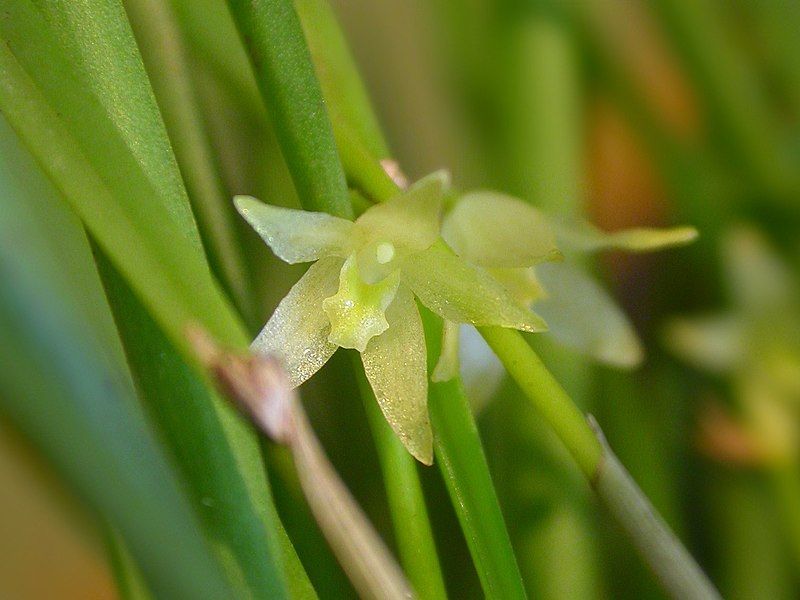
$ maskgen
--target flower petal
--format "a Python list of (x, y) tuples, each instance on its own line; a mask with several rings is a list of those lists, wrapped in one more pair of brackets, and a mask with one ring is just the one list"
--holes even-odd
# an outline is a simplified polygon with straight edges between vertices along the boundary
[(441, 382), (448, 381), (459, 375), (459, 343), (460, 325), (452, 321), (444, 320), (443, 325), (440, 355), (430, 379), (435, 382)]
[(325, 364), (338, 347), (329, 342), (330, 321), (322, 309), (322, 301), (336, 292), (339, 272), (343, 261), (335, 257), (326, 257), (313, 264), (283, 299), (265, 326), (251, 345), (251, 350), (258, 353), (275, 355), (280, 358), (288, 374), (291, 385), (298, 386), (308, 379)]
[(675, 353), (696, 366), (717, 373), (727, 373), (742, 365), (747, 356), (748, 346), (748, 338), (744, 322), (733, 315), (712, 316), (678, 319), (669, 324), (666, 334), (668, 344)]
[(354, 253), (347, 260), (341, 268), (338, 292), (322, 302), (322, 306), (329, 319), (331, 326), (329, 341), (338, 346), (364, 351), (370, 339), (386, 331), (389, 326), (384, 313), (396, 294), (400, 280), (397, 270), (378, 283), (373, 284), (365, 283), (360, 276)]
[(480, 326), (493, 325), (518, 329), (531, 332), (545, 331), (548, 327), (539, 316), (519, 304), (506, 288), (481, 268), (470, 265), (454, 253), (441, 239), (427, 250), (413, 255), (404, 260), (400, 270), (402, 279), (429, 309), (448, 320)]
[(632, 228), (609, 233), (601, 230), (587, 222), (581, 220), (568, 223), (564, 222), (554, 223), (558, 242), (565, 250), (569, 249), (581, 252), (591, 252), (603, 250), (620, 250), (632, 252), (647, 252), (673, 246), (684, 245), (694, 241), (698, 236), (697, 230), (692, 227), (656, 228)]
[(773, 319), (777, 311), (785, 311), (787, 305), (795, 301), (797, 290), (794, 285), (794, 275), (789, 265), (785, 263), (760, 232), (749, 226), (739, 225), (730, 230), (723, 239), (722, 246), (723, 263), (730, 292), (735, 302), (751, 316), (767, 315)]
[(350, 254), (353, 243), (353, 222), (323, 213), (291, 209), (269, 205), (248, 196), (236, 196), (233, 200), (238, 211), (265, 241), (279, 258), (291, 264), (315, 261), (325, 256), (337, 256), (345, 258)]
[(497, 192), (479, 191), (463, 195), (445, 219), (442, 228), (442, 237), (457, 253), (471, 263), (486, 267), (525, 267), (560, 257), (554, 233), (545, 215), (529, 204), (520, 200)]
[(447, 172), (438, 172), (424, 178), (405, 191), (385, 202), (373, 206), (357, 219), (356, 226), (365, 244), (378, 244), (386, 242), (393, 244), (400, 253), (420, 251), (430, 246), (439, 237), (440, 219), (444, 191), (448, 180)]
[(411, 454), (424, 464), (433, 464), (432, 435), (427, 408), (427, 378), (425, 340), (420, 316), (412, 295), (408, 289), (401, 287), (386, 314), (390, 326), (387, 331), (371, 340), (362, 355), (365, 372), (387, 421)]
[(518, 302), (522, 306), (530, 307), (536, 301), (546, 297), (546, 293), (536, 275), (534, 268), (528, 267), (521, 268), (497, 268), (487, 269), (491, 276), (506, 288)]
[(639, 364), (643, 358), (643, 351), (637, 335), (631, 323), (604, 289), (592, 278), (579, 269), (567, 263), (548, 263), (536, 267), (536, 273), (547, 294), (544, 299), (534, 304), (535, 308), (546, 320), (550, 328), (549, 333), (559, 342), (586, 354), (602, 362), (621, 367), (631, 368)]

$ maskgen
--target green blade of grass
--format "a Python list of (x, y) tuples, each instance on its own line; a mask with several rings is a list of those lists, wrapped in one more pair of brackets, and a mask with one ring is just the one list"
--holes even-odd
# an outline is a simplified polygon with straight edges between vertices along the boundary
[[(468, 545), (486, 597), (499, 599), (526, 598), (525, 590), (488, 467), (477, 428), (459, 378), (430, 385), (429, 408), (434, 434), (435, 454)], [(441, 322), (426, 310), (422, 311), (428, 345), (429, 368), (432, 369), (438, 356), (441, 337)]]
[(359, 358), (353, 354), (354, 369), (367, 415), (373, 435), (384, 480), (400, 558), (415, 590), (419, 597), (433, 600), (447, 598), (424, 497), (414, 458), (408, 452), (391, 429), (382, 413), (364, 372)]
[(155, 0), (126, 0), (125, 5), (165, 122), (193, 206), (212, 267), (231, 295), (242, 314), (251, 318), (253, 310), (249, 279), (245, 269), (240, 245), (234, 226), (234, 212), (222, 182), (218, 166), (203, 120), (190, 70), (188, 53), (171, 7), (166, 3)]
[(123, 534), (150, 587), (162, 597), (224, 598), (233, 596), (175, 473), (142, 415), (81, 224), (39, 175), (30, 158), (20, 148), (4, 120), (0, 124), (0, 187), (3, 197), (0, 215), (0, 271), (4, 283), (0, 288), (0, 384), (3, 412), (35, 443), (79, 493)]
[[(138, 163), (130, 155), (118, 129), (109, 121), (98, 100), (86, 91), (47, 35), (47, 27), (35, 12), (3, 13), (3, 33), (9, 43), (0, 46), (0, 105), (33, 154), (88, 227), (97, 242), (180, 352), (191, 360), (191, 352), (184, 339), (185, 327), (191, 322), (200, 323), (221, 340), (238, 347), (245, 347), (248, 339), (235, 313), (211, 276), (198, 245), (192, 241), (194, 224), (191, 220), (178, 221), (179, 211), (173, 210), (154, 194)], [(202, 423), (217, 423), (206, 429), (192, 429), (190, 420), (182, 430), (188, 448), (199, 438), (219, 452), (229, 454), (252, 493), (239, 499), (244, 518), (255, 513), (262, 526), (245, 530), (229, 529), (224, 533), (231, 548), (243, 548), (242, 535), (261, 551), (255, 554), (242, 552), (228, 562), (237, 568), (239, 563), (262, 572), (260, 580), (281, 579), (274, 550), (280, 531), (255, 504), (269, 499), (260, 459), (255, 459), (257, 445), (254, 435), (226, 403), (204, 401), (196, 405)], [(212, 472), (202, 475), (215, 482), (217, 497), (228, 495), (224, 475)], [(49, 95), (45, 97), (11, 50), (21, 55)], [(94, 127), (104, 134), (96, 140), (85, 130)], [(198, 474), (199, 466), (186, 465), (187, 470)], [(69, 121), (65, 116), (70, 109), (76, 112)], [(46, 53), (48, 62), (42, 67), (41, 55)], [(29, 45), (37, 42), (35, 52)], [(56, 111), (48, 101), (56, 103)]]
[(337, 120), (342, 119), (365, 144), (369, 153), (380, 158), (388, 157), (389, 152), (371, 103), (346, 41), (327, 0), (295, 0), (294, 4), (302, 24), (305, 35), (325, 98), (331, 108), (339, 113), (339, 118), (333, 119), (335, 128)]
[(215, 282), (201, 253), (193, 220), (178, 218), (183, 211), (174, 205), (166, 205), (133, 156), (120, 132), (109, 118), (100, 102), (74, 72), (55, 42), (48, 26), (37, 12), (21, 2), (13, 4), (15, 10), (0, 12), (0, 27), (5, 42), (0, 51), (0, 104), (11, 125), (110, 257), (131, 282), (139, 295), (144, 298), (174, 342), (185, 349), (184, 328), (189, 321), (197, 321), (222, 341), (242, 347), (248, 342), (243, 327)]
[[(42, 75), (38, 81), (44, 90), (52, 90), (49, 98), (75, 128), (73, 134), (89, 135), (96, 124), (79, 111), (80, 95), (56, 95), (70, 86), (70, 82), (60, 80), (61, 72), (46, 68), (46, 61), (52, 61), (55, 53), (69, 64), (69, 68), (98, 101), (107, 118), (120, 133), (126, 149), (140, 166), (142, 173), (150, 182), (154, 193), (184, 226), (183, 230), (197, 244), (199, 240), (184, 185), (152, 90), (121, 2), (117, 0), (89, 0), (81, 2), (33, 2), (18, 2), (6, 16), (8, 23), (16, 29), (16, 37), (5, 28), (9, 41), (19, 39), (18, 47), (36, 61), (35, 76)], [(37, 27), (37, 36), (48, 35), (48, 44), (41, 44), (29, 26)], [(89, 139), (96, 144), (105, 132), (101, 128)]]
[[(283, 594), (281, 579), (271, 561), (273, 556), (282, 556), (282, 565), (286, 570), (287, 587), (292, 598), (316, 598), (315, 594), (289, 540), (285, 538), (274, 506), (260, 450), (256, 444), (240, 444), (236, 449), (218, 441), (241, 436), (240, 424), (220, 418), (208, 408), (223, 402), (183, 359), (111, 264), (99, 255), (98, 265), (140, 396), (186, 474), (187, 482), (198, 511), (218, 551), (227, 563), (239, 595), (260, 598), (278, 598)], [(276, 531), (273, 537), (267, 531)]]
[(349, 218), (353, 216), (341, 163), (338, 159), (331, 125), (298, 18), (291, 0), (227, 0), (240, 33), (247, 46), (261, 92), (274, 118), (275, 129), (299, 196), (303, 205), (311, 209)]

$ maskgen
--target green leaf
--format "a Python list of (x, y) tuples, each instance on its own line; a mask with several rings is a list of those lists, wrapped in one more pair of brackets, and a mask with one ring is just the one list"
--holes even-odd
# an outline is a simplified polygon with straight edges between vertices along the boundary
[(344, 174), (339, 160), (328, 160), (327, 157), (336, 157), (336, 146), (319, 84), (316, 78), (297, 15), (291, 0), (227, 0), (241, 37), (245, 40), (261, 92), (270, 109), (279, 141), (297, 191), (305, 208), (326, 212), (344, 218), (352, 218), (352, 213)]
[(235, 224), (236, 216), (230, 205), (229, 194), (223, 183), (218, 158), (215, 153), (200, 105), (198, 89), (193, 80), (189, 52), (170, 3), (159, 0), (127, 0), (125, 6), (157, 101), (165, 122), (172, 146), (196, 216), (206, 251), (213, 269), (234, 299), (239, 310), (251, 321), (254, 309), (250, 277), (245, 268), (243, 252)]
[(199, 322), (220, 340), (243, 347), (247, 338), (239, 320), (212, 277), (198, 245), (193, 222), (178, 222), (179, 208), (166, 206), (129, 152), (126, 144), (98, 101), (74, 75), (50, 35), (46, 24), (36, 12), (23, 10), (25, 2), (14, 4), (20, 13), (4, 12), (0, 17), (0, 26), (7, 42), (0, 45), (0, 105), (14, 129), (102, 247), (178, 346), (188, 351), (184, 337), (185, 326), (192, 321)]
[(80, 224), (36, 171), (30, 159), (19, 150), (6, 124), (2, 121), (0, 176), (3, 209), (0, 213), (0, 307), (0, 385), (3, 411), (40, 448), (72, 485), (124, 535), (151, 588), (162, 597), (224, 598), (233, 596), (177, 476), (141, 412), (134, 389), (93, 262), (89, 246)]
[[(65, 60), (47, 24), (37, 12), (22, 2), (0, 17), (0, 26), (9, 43), (0, 44), (0, 105), (41, 166), (86, 225), (99, 246), (180, 353), (191, 362), (194, 358), (184, 336), (189, 323), (199, 323), (224, 343), (245, 348), (248, 339), (237, 315), (212, 277), (199, 246), (194, 222), (178, 206), (182, 199), (158, 195), (139, 162), (130, 153), (129, 132), (119, 129), (106, 113), (104, 105)], [(283, 590), (276, 557), (279, 529), (262, 509), (269, 498), (255, 437), (228, 404), (197, 394), (196, 412), (208, 428), (174, 430), (176, 447), (189, 448), (199, 440), (212, 453), (229, 457), (228, 464), (237, 468), (237, 476), (245, 480), (250, 494), (241, 498), (242, 513), (231, 517), (249, 519), (255, 513), (261, 524), (243, 531), (235, 525), (224, 531), (225, 543), (239, 549), (226, 559), (229, 574), (241, 568), (238, 561), (253, 561), (261, 567), (253, 577), (262, 582), (271, 581), (271, 590)], [(184, 454), (182, 468), (195, 476), (204, 465), (200, 454)], [(208, 486), (217, 485), (214, 498), (231, 494), (223, 478), (208, 478)], [(222, 537), (226, 523), (215, 530)], [(261, 550), (248, 558), (247, 554), (255, 547)]]
[[(363, 140), (367, 146), (366, 150), (372, 155), (382, 157), (389, 156), (378, 122), (371, 105), (368, 94), (357, 70), (346, 40), (337, 22), (333, 9), (326, 0), (296, 0), (294, 4), (300, 18), (319, 80), (327, 103), (332, 111), (337, 111), (341, 117), (353, 130), (355, 136)], [(334, 117), (333, 122), (340, 120)]]
[(136, 180), (168, 209), (183, 233), (199, 246), (199, 238), (178, 167), (137, 47), (121, 3), (115, 0), (87, 0), (83, 2), (41, 2), (21, 0), (5, 11), (0, 21), (3, 35), (17, 58), (44, 93), (51, 105), (78, 141), (84, 152), (102, 174), (114, 176), (116, 182), (136, 188)]

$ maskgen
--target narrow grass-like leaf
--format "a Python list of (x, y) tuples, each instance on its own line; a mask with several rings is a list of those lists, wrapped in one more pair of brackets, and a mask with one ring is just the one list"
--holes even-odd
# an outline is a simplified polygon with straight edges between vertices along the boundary
[[(118, 265), (176, 343), (183, 345), (184, 327), (189, 320), (199, 321), (221, 338), (241, 346), (248, 341), (243, 328), (213, 279), (194, 239), (198, 237), (192, 221), (179, 222), (175, 208), (170, 209), (162, 203), (138, 164), (130, 154), (119, 132), (106, 115), (99, 102), (76, 77), (48, 35), (47, 25), (32, 12), (22, 15), (0, 12), (0, 25), (5, 42), (0, 48), (0, 106), (11, 124), (50, 178), (64, 195), (112, 260)], [(51, 51), (42, 57), (47, 46)]]
[[(149, 183), (151, 193), (168, 209), (190, 239), (200, 244), (180, 173), (127, 19), (119, 0), (84, 0), (76, 2), (40, 2), (33, 0), (0, 3), (5, 9), (0, 20), (3, 35), (17, 57), (44, 92), (51, 104), (78, 139), (85, 143), (83, 150), (102, 174), (104, 168), (117, 168), (119, 180), (132, 187), (134, 174)], [(135, 162), (136, 168), (118, 162), (123, 155)], [(96, 100), (94, 105), (84, 101), (89, 94)], [(119, 132), (117, 136), (108, 137), (110, 129)]]
[[(305, 35), (325, 98), (332, 110), (336, 110), (343, 121), (354, 130), (354, 134), (366, 144), (366, 148), (371, 155), (383, 158), (387, 157), (389, 153), (368, 95), (354, 62), (352, 55), (332, 9), (327, 0), (296, 0), (294, 4), (302, 24)], [(339, 118), (334, 118), (334, 129)]]
[(277, 135), (299, 196), (305, 207), (352, 219), (352, 214), (344, 174), (339, 160), (327, 160), (336, 156), (336, 146), (319, 84), (316, 78), (299, 20), (291, 0), (227, 0), (241, 35), (247, 46), (259, 86), (273, 116)]
[[(141, 399), (185, 471), (187, 482), (201, 518), (234, 580), (238, 595), (269, 598), (277, 598), (283, 595), (280, 576), (272, 557), (283, 555), (283, 563), (300, 564), (290, 543), (279, 548), (281, 526), (273, 504), (258, 444), (241, 443), (246, 437), (238, 420), (213, 408), (222, 402), (200, 376), (187, 364), (134, 295), (124, 280), (108, 261), (99, 256), (100, 271)], [(315, 596), (301, 567), (300, 573), (286, 586), (301, 592), (293, 598), (311, 598)]]
[[(151, 588), (162, 597), (225, 598), (231, 593), (179, 481), (139, 408), (134, 387), (111, 321), (86, 237), (78, 221), (39, 177), (30, 159), (15, 146), (14, 136), (2, 122), (0, 180), (3, 195), (0, 216), (0, 271), (4, 284), (0, 288), (0, 383), (3, 411), (27, 434), (70, 482), (125, 537)], [(15, 182), (11, 173), (23, 176)]]
[[(14, 44), (0, 46), (0, 105), (44, 169), (83, 220), (99, 245), (157, 321), (179, 351), (185, 351), (185, 328), (189, 322), (200, 322), (219, 337), (241, 347), (247, 343), (247, 337), (237, 317), (213, 280), (198, 245), (184, 232), (194, 230), (192, 221), (178, 222), (176, 215), (155, 196), (137, 164), (128, 153), (117, 129), (108, 121), (94, 96), (80, 93), (80, 82), (71, 76), (70, 67), (59, 60), (57, 51), (53, 56), (54, 68), (61, 68), (60, 76), (64, 94), (72, 95), (75, 104), (71, 107), (105, 133), (99, 143), (119, 160), (117, 165), (108, 165), (95, 147), (91, 149), (92, 161), (63, 121), (63, 110), (56, 112), (10, 51), (10, 46), (24, 54), (29, 51), (27, 42), (18, 39)], [(268, 499), (255, 437), (225, 404), (209, 402), (207, 398), (196, 406), (198, 413), (216, 426), (205, 430), (184, 429), (186, 448), (196, 442), (198, 433), (208, 434), (202, 442), (223, 455), (227, 453), (250, 489), (251, 495), (240, 499), (241, 518), (250, 519), (254, 513), (263, 522), (261, 527), (227, 530), (225, 536), (233, 547), (242, 548), (242, 535), (262, 549), (275, 547), (276, 525), (257, 506)], [(241, 552), (231, 564), (239, 560), (258, 565), (263, 572), (255, 578), (264, 581), (275, 578), (277, 558), (272, 551), (250, 556)], [(217, 485), (216, 496), (223, 497), (229, 494), (223, 473), (198, 471), (202, 463), (184, 466), (191, 473)], [(128, 186), (118, 178), (120, 172), (132, 175)], [(41, 70), (33, 60), (31, 65), (42, 80)], [(82, 122), (70, 126), (78, 131), (86, 125)]]
[[(523, 583), (486, 461), (479, 435), (459, 378), (454, 378), (449, 381), (430, 384), (429, 410), (434, 432), (435, 453), (468, 545), (486, 597), (492, 599), (526, 598)], [(428, 345), (429, 369), (433, 369), (438, 352), (441, 335), (441, 324), (428, 310), (422, 310)]]
[(273, 356), (235, 354), (225, 350), (201, 329), (192, 330), (191, 338), (199, 358), (214, 377), (218, 388), (247, 415), (262, 432), (275, 442), (286, 446), (291, 450), (302, 490), (320, 527), (352, 582), (362, 597), (372, 599), (402, 600), (414, 597), (405, 577), (386, 547), (332, 466), (313, 430), (298, 397), (278, 359)]
[(190, 68), (188, 53), (174, 14), (168, 3), (157, 0), (126, 0), (125, 5), (165, 122), (198, 222), (211, 264), (242, 313), (250, 317), (253, 309), (250, 293), (250, 281), (245, 269), (239, 241), (234, 228), (234, 217), (202, 116)]

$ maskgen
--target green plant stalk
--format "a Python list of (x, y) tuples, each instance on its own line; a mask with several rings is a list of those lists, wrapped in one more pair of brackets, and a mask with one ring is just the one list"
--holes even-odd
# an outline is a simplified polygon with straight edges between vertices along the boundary
[(302, 24), (308, 45), (325, 98), (332, 110), (336, 110), (338, 114), (333, 120), (335, 129), (339, 121), (346, 123), (363, 142), (371, 155), (385, 158), (389, 156), (389, 151), (371, 102), (345, 38), (339, 26), (334, 13), (327, 0), (295, 0), (294, 4)]
[(416, 463), (388, 425), (375, 398), (358, 356), (352, 353), (355, 372), (370, 427), (372, 431), (385, 484), (397, 544), (401, 561), (419, 598), (434, 600), (447, 598), (422, 488), (416, 469)]
[[(438, 383), (429, 382), (429, 411), (434, 433), (435, 454), (453, 505), (463, 531), (486, 597), (494, 599), (525, 598), (524, 586), (486, 460), (479, 434), (458, 376), (450, 381)], [(442, 320), (423, 307), (419, 307), (426, 333), (426, 351), (431, 372), (440, 353)], [(397, 192), (396, 186), (393, 192), (375, 198), (384, 202)]]
[(291, 0), (228, 0), (229, 7), (249, 53), (259, 87), (273, 117), (276, 132), (298, 194), (305, 206), (313, 210), (353, 218), (344, 174), (337, 152), (332, 129), (321, 91), (299, 21)]
[(155, 0), (125, 0), (125, 6), (147, 69), (172, 145), (196, 215), (210, 263), (233, 298), (238, 309), (248, 320), (252, 320), (254, 309), (252, 302), (251, 283), (246, 272), (240, 244), (235, 231), (232, 210), (207, 133), (190, 73), (189, 58), (174, 14), (168, 3)]
[[(464, 533), (486, 596), (490, 598), (525, 598), (523, 583), (483, 452), (480, 438), (458, 378), (444, 383), (432, 383), (429, 388), (429, 409), (434, 430), (436, 454), (454, 508)], [(399, 188), (385, 173), (374, 156), (370, 156), (366, 144), (362, 144), (347, 123), (334, 123), (340, 154), (345, 162), (348, 176), (352, 181), (366, 183), (362, 191), (377, 201), (385, 201), (398, 193)], [(441, 320), (422, 308), (422, 316), (426, 331), (426, 344), (430, 370), (440, 350), (441, 332)], [(341, 113), (334, 109), (332, 116), (337, 119)]]
[[(501, 78), (508, 86), (496, 93), (507, 108), (498, 115), (505, 142), (488, 146), (504, 150), (494, 154), (494, 165), (507, 174), (503, 182), (510, 192), (549, 212), (569, 218), (579, 217), (584, 211), (583, 158), (584, 118), (582, 113), (583, 93), (578, 49), (573, 30), (549, 12), (522, 10), (496, 37), (496, 43), (507, 45), (510, 65)], [(509, 494), (516, 498), (515, 508), (523, 511), (533, 502), (548, 502), (552, 507), (547, 515), (517, 527), (514, 536), (525, 550), (518, 553), (530, 597), (594, 599), (602, 588), (596, 530), (594, 526), (591, 493), (578, 474), (561, 444), (536, 415), (531, 414), (515, 385), (513, 391), (514, 406), (505, 403), (505, 429), (514, 429), (522, 442), (507, 451), (526, 452), (533, 446), (539, 452), (525, 460), (512, 461), (508, 468), (515, 476)], [(543, 358), (553, 374), (564, 386), (581, 409), (586, 410), (592, 400), (591, 389), (596, 372), (588, 358), (558, 344), (550, 336), (532, 335), (527, 337)], [(563, 480), (548, 483), (548, 469), (556, 469)], [(499, 444), (509, 443), (514, 435), (504, 435)], [(571, 564), (570, 575), (563, 572), (565, 560)], [(521, 489), (538, 488), (524, 496)], [(538, 490), (540, 486), (549, 489), (546, 494)], [(526, 487), (519, 480), (532, 481)]]
[(551, 425), (571, 454), (609, 511), (625, 530), (666, 591), (675, 599), (719, 599), (719, 594), (696, 563), (655, 510), (607, 445), (599, 432), (595, 433), (581, 412), (549, 372), (519, 332), (495, 327), (480, 327), (479, 331), (528, 398)]
[(478, 330), (501, 361), (510, 375), (517, 383), (523, 392), (550, 424), (571, 454), (587, 478), (592, 481), (596, 475), (603, 453), (601, 445), (582, 413), (557, 381), (552, 376), (521, 334), (513, 330), (496, 327), (479, 327)]
[[(486, 597), (492, 599), (526, 598), (525, 590), (492, 480), (477, 427), (459, 377), (449, 381), (429, 384), (429, 411), (434, 433), (435, 455), (463, 531)], [(425, 329), (428, 352), (429, 372), (433, 369), (440, 352), (442, 321), (422, 306), (420, 311)]]

